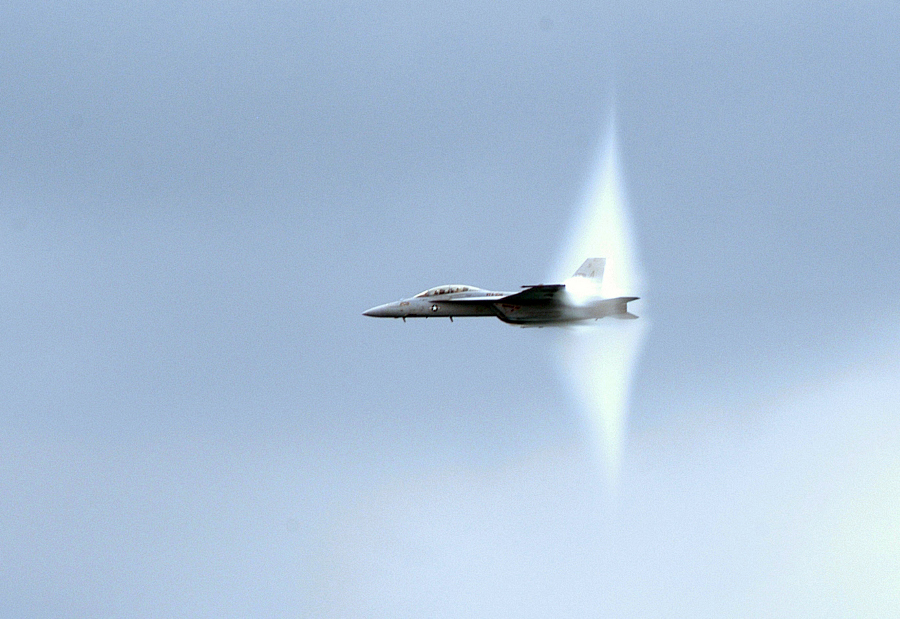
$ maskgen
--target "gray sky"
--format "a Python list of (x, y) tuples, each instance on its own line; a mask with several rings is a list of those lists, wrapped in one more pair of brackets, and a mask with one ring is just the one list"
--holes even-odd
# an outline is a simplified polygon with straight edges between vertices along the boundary
[[(686, 3), (613, 4), (327, 3), (104, 4), (7, 2), (0, 9), (0, 553), (0, 612), (12, 616), (681, 616), (893, 616), (900, 605), (900, 383), (900, 243), (900, 47), (897, 3)], [(547, 278), (583, 192), (613, 103), (621, 158), (653, 321), (635, 378), (620, 486), (611, 497), (554, 359), (552, 332), (511, 328), (495, 320), (382, 322), (359, 316), (365, 308), (451, 281), (504, 290)]]

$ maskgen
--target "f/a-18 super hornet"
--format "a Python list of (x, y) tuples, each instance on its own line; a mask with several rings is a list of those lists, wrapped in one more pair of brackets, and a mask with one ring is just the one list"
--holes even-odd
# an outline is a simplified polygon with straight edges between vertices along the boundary
[(628, 312), (627, 304), (639, 297), (603, 298), (600, 293), (606, 258), (591, 258), (586, 260), (570, 279), (561, 284), (546, 284), (523, 286), (521, 291), (513, 292), (490, 291), (467, 285), (445, 285), (429, 289), (407, 299), (374, 307), (364, 312), (364, 316), (397, 318), (432, 317), (447, 317), (492, 316), (510, 324), (537, 327), (595, 320), (606, 317), (633, 319), (638, 317)]

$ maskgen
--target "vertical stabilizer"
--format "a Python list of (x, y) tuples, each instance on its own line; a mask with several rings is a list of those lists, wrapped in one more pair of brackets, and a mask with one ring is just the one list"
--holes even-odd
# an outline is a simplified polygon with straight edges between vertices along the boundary
[(574, 274), (573, 277), (584, 277), (590, 279), (596, 286), (600, 286), (602, 283), (606, 260), (605, 258), (589, 258), (584, 262)]

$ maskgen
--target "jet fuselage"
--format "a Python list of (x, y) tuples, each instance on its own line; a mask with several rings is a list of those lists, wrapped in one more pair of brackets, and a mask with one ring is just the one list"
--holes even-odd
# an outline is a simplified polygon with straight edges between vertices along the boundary
[(587, 260), (567, 284), (524, 286), (520, 292), (490, 291), (467, 285), (448, 285), (432, 288), (410, 298), (374, 307), (364, 312), (365, 316), (398, 318), (435, 317), (461, 317), (494, 316), (507, 323), (525, 326), (538, 326), (594, 320), (609, 316), (630, 319), (637, 317), (627, 311), (627, 304), (638, 297), (602, 298), (599, 293), (605, 260), (596, 258)]

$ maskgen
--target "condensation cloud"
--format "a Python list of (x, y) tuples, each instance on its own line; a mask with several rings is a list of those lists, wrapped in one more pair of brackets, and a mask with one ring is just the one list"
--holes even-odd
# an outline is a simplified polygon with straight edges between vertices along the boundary
[(606, 257), (607, 263), (600, 294), (605, 297), (638, 296), (643, 297), (630, 307), (641, 319), (633, 321), (602, 320), (590, 326), (566, 329), (559, 339), (559, 366), (572, 396), (583, 415), (609, 481), (615, 483), (621, 461), (632, 377), (647, 332), (648, 316), (644, 286), (631, 225), (626, 194), (620, 166), (614, 114), (611, 114), (603, 142), (569, 235), (557, 264), (555, 275), (557, 282), (569, 276), (586, 257)]

